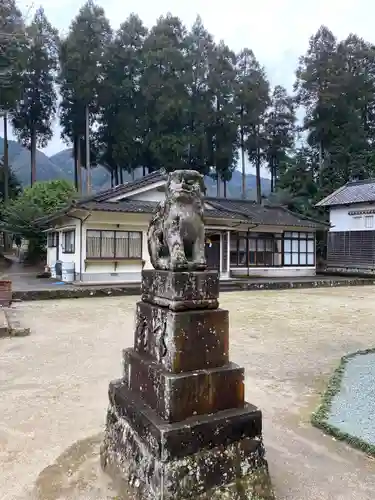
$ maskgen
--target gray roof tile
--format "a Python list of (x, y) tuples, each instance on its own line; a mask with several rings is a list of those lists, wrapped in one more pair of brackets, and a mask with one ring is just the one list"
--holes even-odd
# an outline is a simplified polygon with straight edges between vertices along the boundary
[[(212, 198), (206, 198), (206, 203), (214, 208), (205, 210), (205, 215), (206, 219), (215, 218), (221, 218), (227, 220), (241, 221), (252, 224), (311, 228), (314, 229), (324, 225), (318, 222), (293, 213), (282, 207), (273, 205), (259, 205), (252, 201), (246, 200), (235, 200)], [(154, 202), (126, 199), (118, 202), (88, 202), (79, 206), (87, 210), (130, 213), (153, 213), (158, 203)]]
[[(240, 200), (206, 197), (206, 202), (213, 208), (205, 210), (205, 218), (210, 219), (216, 218), (258, 225), (269, 225), (289, 227), (299, 227), (315, 229), (325, 227), (325, 224), (291, 212), (284, 207), (264, 204), (260, 205), (251, 200)], [(73, 210), (79, 208), (90, 211), (100, 211), (130, 213), (143, 213), (152, 214), (155, 210), (158, 203), (149, 201), (133, 200), (130, 197), (116, 202), (107, 201), (117, 196), (128, 193), (140, 188), (145, 187), (166, 179), (166, 173), (157, 171), (144, 177), (90, 196), (78, 199), (71, 205), (62, 209), (58, 212), (49, 216), (41, 218), (38, 223), (45, 224), (57, 217), (67, 214)]]
[(316, 206), (328, 206), (347, 205), (357, 203), (375, 202), (375, 179), (368, 179), (366, 180), (349, 182), (319, 202)]

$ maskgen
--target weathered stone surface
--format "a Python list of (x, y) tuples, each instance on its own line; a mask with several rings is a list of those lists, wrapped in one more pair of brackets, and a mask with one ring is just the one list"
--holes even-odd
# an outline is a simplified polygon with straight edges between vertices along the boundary
[(205, 248), (204, 206), (203, 195), (205, 189), (203, 177), (200, 173), (194, 170), (175, 170), (169, 174), (166, 189), (166, 198), (158, 206), (148, 228), (148, 246), (151, 263), (155, 269), (167, 269), (175, 271), (184, 270), (202, 270), (206, 269)]
[(143, 358), (132, 349), (126, 349), (124, 353), (124, 382), (133, 392), (138, 392), (144, 401), (164, 419), (170, 422), (178, 422), (195, 415), (208, 414), (232, 408), (241, 408), (244, 404), (244, 370), (233, 363), (229, 363), (223, 367), (176, 374), (168, 372), (159, 364), (155, 361)]
[(223, 366), (229, 362), (229, 316), (228, 311), (220, 309), (208, 310), (201, 310), (174, 312), (169, 309), (143, 302), (138, 302), (136, 308), (135, 349), (140, 355), (147, 355), (159, 362), (164, 369), (176, 373)]
[(101, 452), (101, 461), (103, 469), (111, 475), (130, 500), (208, 500), (212, 498), (235, 500), (274, 500), (262, 439), (260, 434), (252, 438), (242, 437), (233, 442), (227, 442), (225, 446), (200, 447), (197, 452), (168, 460), (161, 460), (149, 451), (147, 445), (125, 418), (118, 415), (114, 407), (110, 406), (108, 413), (107, 430)]
[(273, 500), (262, 438), (262, 416), (258, 409), (244, 402), (244, 370), (228, 360), (228, 344), (229, 324), (227, 311), (218, 309), (219, 275), (217, 271), (206, 271), (202, 189), (202, 176), (196, 171), (175, 171), (169, 175), (165, 201), (159, 205), (149, 227), (148, 242), (151, 262), (155, 269), (142, 271), (142, 302), (137, 303), (134, 348), (123, 350), (123, 379), (110, 383), (106, 432), (101, 454), (102, 468), (112, 474), (129, 500), (225, 500)]
[(219, 273), (216, 271), (192, 272), (179, 272), (148, 270), (142, 271), (142, 299), (143, 301), (169, 308), (174, 311), (203, 308), (218, 308), (219, 284)]
[(194, 454), (202, 448), (217, 447), (233, 443), (243, 438), (252, 438), (262, 435), (262, 418), (261, 411), (253, 405), (246, 403), (243, 408), (226, 410), (209, 415), (195, 416), (176, 423), (169, 423), (164, 420), (153, 410), (136, 394), (129, 389), (122, 379), (110, 383), (109, 390), (110, 409), (107, 419), (107, 432), (112, 426), (116, 426), (120, 419), (125, 419), (142, 440), (150, 453), (162, 461), (166, 461)]

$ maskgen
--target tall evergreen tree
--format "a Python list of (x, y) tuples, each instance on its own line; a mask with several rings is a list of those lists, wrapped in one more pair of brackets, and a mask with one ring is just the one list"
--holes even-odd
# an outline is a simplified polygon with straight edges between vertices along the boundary
[[(80, 10), (77, 16), (71, 24), (68, 35), (62, 44), (60, 55), (61, 70), (59, 80), (62, 97), (62, 101), (60, 106), (61, 112), (62, 137), (74, 144), (75, 168), (75, 177), (76, 187), (81, 190), (83, 186), (76, 186), (79, 182), (79, 166), (84, 155), (85, 160), (84, 165), (89, 169), (91, 165), (86, 165), (88, 156), (85, 147), (88, 141), (86, 134), (86, 120), (88, 116), (91, 131), (98, 114), (98, 95), (102, 77), (104, 58), (106, 48), (111, 41), (112, 31), (103, 9), (95, 4), (93, 0), (88, 0)], [(90, 188), (90, 175), (88, 171), (88, 188)]]
[(103, 80), (100, 87), (98, 100), (100, 113), (99, 120), (99, 128), (96, 135), (100, 152), (100, 161), (111, 173), (114, 184), (123, 183), (123, 168), (132, 173), (140, 164), (142, 159), (141, 126), (143, 103), (139, 86), (139, 82), (143, 72), (143, 46), (147, 31), (139, 17), (132, 14), (120, 27), (112, 43), (108, 46), (103, 67)]
[(236, 73), (235, 70), (235, 54), (221, 41), (210, 54), (209, 81), (209, 94), (212, 105), (211, 112), (207, 117), (209, 121), (207, 128), (210, 152), (210, 163), (213, 169), (213, 174), (217, 181), (217, 195), (220, 196), (220, 182), (224, 181), (224, 196), (226, 196), (226, 184), (231, 178), (237, 162), (237, 123), (234, 98)]
[(52, 27), (41, 7), (37, 11), (31, 24), (27, 29), (26, 65), (22, 80), (22, 99), (17, 110), (13, 114), (13, 125), (15, 133), (24, 146), (29, 147), (31, 154), (31, 186), (36, 180), (36, 146), (45, 147), (53, 135), (52, 125), (56, 110), (56, 94), (54, 80), (58, 62), (58, 31)]
[(310, 147), (303, 147), (298, 149), (290, 156), (286, 156), (280, 165), (279, 178), (277, 189), (270, 197), (271, 200), (286, 206), (290, 209), (308, 216), (316, 216), (316, 211), (314, 207), (319, 198), (318, 189), (318, 185), (316, 181), (316, 175), (319, 169), (318, 160), (318, 156)]
[(241, 157), (242, 179), (242, 197), (246, 198), (246, 191), (245, 180), (246, 176), (245, 167), (245, 155), (250, 156), (252, 161), (257, 165), (257, 198), (260, 203), (261, 197), (260, 168), (261, 156), (260, 149), (256, 147), (257, 142), (262, 130), (262, 124), (269, 101), (269, 86), (264, 69), (259, 63), (250, 49), (245, 48), (238, 54), (236, 63), (237, 73), (236, 79), (235, 98), (236, 110), (238, 122), (239, 146)]
[(25, 27), (23, 17), (14, 0), (2, 0), (0, 3), (0, 108), (9, 110), (14, 108), (21, 97), (22, 72), (23, 72), (25, 60), (25, 53), (24, 51), (26, 42)]
[(308, 140), (310, 145), (318, 151), (320, 165), (322, 166), (332, 137), (333, 101), (337, 95), (340, 77), (340, 63), (337, 53), (337, 40), (331, 31), (327, 27), (321, 26), (315, 35), (310, 38), (308, 52), (300, 58), (299, 65), (296, 74), (295, 90), (297, 104), (303, 106), (305, 111), (305, 116), (303, 129), (309, 132)]
[(168, 171), (186, 167), (189, 155), (188, 114), (188, 104), (189, 100), (186, 86), (187, 60), (185, 56), (186, 50), (186, 31), (179, 18), (169, 15), (159, 18), (156, 24), (151, 30), (144, 43), (144, 61), (145, 67), (140, 80), (140, 86), (143, 103), (142, 132), (141, 138), (143, 154), (142, 163), (149, 171), (163, 167)]
[(188, 148), (188, 165), (204, 174), (208, 174), (210, 169), (210, 161), (208, 137), (206, 132), (209, 126), (209, 119), (211, 115), (211, 97), (209, 85), (210, 65), (215, 45), (212, 37), (205, 28), (200, 17), (198, 16), (186, 38), (187, 78), (188, 106), (187, 127), (187, 131), (189, 143)]
[(0, 113), (1, 111), (4, 127), (4, 154), (2, 163), (4, 194), (3, 198), (6, 202), (11, 188), (11, 177), (9, 169), (8, 146), (8, 112), (15, 109), (21, 98), (21, 90), (22, 76), (25, 63), (25, 47), (26, 43), (25, 28), (24, 22), (21, 13), (17, 7), (14, 0), (3, 0), (0, 4)]
[(288, 95), (286, 89), (281, 86), (276, 86), (273, 91), (271, 99), (271, 106), (267, 112), (265, 125), (266, 145), (266, 159), (271, 175), (271, 192), (275, 190), (279, 172), (280, 166), (292, 149), (294, 145), (295, 137), (295, 118), (294, 102), (292, 97)]

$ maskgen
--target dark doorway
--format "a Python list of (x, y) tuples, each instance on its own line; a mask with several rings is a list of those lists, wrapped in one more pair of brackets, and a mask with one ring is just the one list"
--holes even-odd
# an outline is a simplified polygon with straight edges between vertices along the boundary
[(206, 256), (207, 268), (213, 270), (220, 270), (220, 234), (206, 234), (206, 243), (205, 248)]

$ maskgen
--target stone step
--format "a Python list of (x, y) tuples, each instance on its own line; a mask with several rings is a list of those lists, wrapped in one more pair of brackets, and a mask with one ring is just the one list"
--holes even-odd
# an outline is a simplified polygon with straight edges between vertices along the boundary
[(162, 365), (165, 370), (176, 373), (223, 366), (229, 362), (229, 314), (227, 310), (220, 309), (173, 312), (169, 309), (143, 302), (138, 302), (136, 307), (135, 350), (141, 355), (146, 355), (151, 357)]
[(162, 366), (151, 359), (143, 358), (132, 349), (128, 349), (123, 352), (124, 360), (124, 381), (133, 392), (138, 393), (146, 403), (157, 412), (159, 416), (169, 422), (178, 422), (193, 416), (214, 413), (224, 410), (244, 407), (244, 369), (233, 363), (229, 363), (222, 367), (204, 370), (199, 370), (177, 374), (168, 373)]
[(224, 410), (210, 415), (195, 416), (188, 418), (181, 422), (169, 423), (164, 420), (135, 393), (129, 389), (126, 383), (123, 379), (110, 382), (109, 387), (109, 399), (113, 412), (109, 412), (107, 423), (108, 427), (114, 427), (119, 418), (124, 419), (129, 427), (133, 429), (151, 454), (163, 462), (191, 455), (203, 449), (208, 449), (231, 444), (246, 438), (261, 438), (262, 430), (262, 415), (260, 410), (251, 404), (245, 403), (242, 408)]

